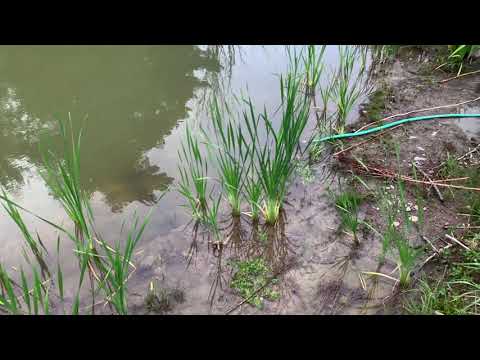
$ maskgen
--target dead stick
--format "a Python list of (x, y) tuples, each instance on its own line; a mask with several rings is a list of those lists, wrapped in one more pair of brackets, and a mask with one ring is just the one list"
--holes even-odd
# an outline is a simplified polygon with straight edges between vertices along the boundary
[[(388, 173), (388, 169), (386, 173), (380, 169), (374, 168), (373, 167), (369, 168), (365, 165), (365, 164), (361, 163), (360, 164), (369, 171), (373, 170), (373, 171), (377, 172), (377, 176), (381, 176), (381, 177), (401, 179), (408, 182), (419, 183), (430, 185), (434, 184), (438, 186), (461, 189), (465, 190), (480, 191), (480, 188), (478, 188), (466, 187), (457, 185), (445, 184), (437, 182), (429, 182), (420, 180), (416, 180), (412, 178), (404, 176), (403, 175), (399, 176), (398, 174), (392, 173)], [(358, 163), (358, 159), (356, 159), (357, 161)]]
[(422, 173), (422, 175), (430, 181), (435, 191), (441, 202), (444, 202), (444, 199), (440, 191), (436, 185), (433, 181), (428, 174), (427, 174), (420, 168), (414, 163), (413, 162), (413, 166)]
[(437, 253), (439, 253), (439, 251), (429, 239), (423, 235), (420, 236), (433, 248), (433, 250)]
[[(480, 188), (467, 187), (456, 185), (446, 184), (435, 182), (434, 183), (435, 185), (440, 186), (465, 190), (480, 191)], [(433, 183), (429, 182), (417, 180), (402, 176), (402, 179), (409, 182), (421, 183), (430, 185), (431, 184)]]
[(473, 149), (465, 154), (458, 158), (457, 157), (457, 161), (459, 161), (476, 151), (480, 148), (480, 145), (477, 146)]
[(443, 83), (456, 79), (469, 75), (475, 74), (480, 72), (480, 70), (475, 70), (477, 71), (474, 71), (466, 73), (449, 78), (439, 81), (439, 83)]
[(446, 228), (453, 229), (480, 229), (480, 226), (446, 226)]
[(455, 244), (449, 244), (444, 247), (440, 249), (439, 250), (437, 253), (434, 253), (430, 256), (421, 264), (417, 270), (417, 273), (432, 259), (436, 256), (442, 253), (447, 249), (453, 246)]
[(461, 242), (453, 237), (453, 236), (446, 234), (445, 237), (453, 241), (465, 249), (465, 250), (470, 251), (470, 248), (469, 248)]
[[(435, 182), (434, 182), (435, 185), (440, 186), (451, 188), (455, 188), (465, 190), (480, 191), (480, 188), (465, 187), (463, 186), (456, 185), (446, 184)], [(416, 180), (402, 175), (400, 178), (405, 181), (409, 182), (427, 184), (427, 185), (431, 185), (434, 183), (426, 181)], [(373, 169), (376, 170), (380, 175), (381, 176), (389, 178), (398, 178), (400, 177), (396, 174), (387, 174), (383, 173), (377, 169)]]
[(465, 180), (469, 179), (469, 177), (462, 177), (458, 178), (444, 179), (437, 180), (434, 180), (435, 183), (440, 183), (449, 182)]

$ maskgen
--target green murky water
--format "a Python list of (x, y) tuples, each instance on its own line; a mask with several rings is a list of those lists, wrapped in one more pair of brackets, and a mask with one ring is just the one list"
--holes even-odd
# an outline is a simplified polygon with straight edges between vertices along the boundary
[[(230, 47), (206, 46), (0, 46), (0, 184), (10, 192), (14, 200), (26, 208), (55, 222), (66, 224), (68, 220), (57, 201), (53, 199), (38, 172), (42, 165), (38, 147), (40, 142), (48, 143), (54, 150), (59, 146), (57, 120), (66, 120), (70, 115), (75, 128), (84, 130), (81, 152), (83, 188), (90, 194), (98, 228), (107, 240), (118, 239), (123, 221), (136, 212), (141, 215), (152, 209), (151, 221), (142, 241), (147, 243), (187, 222), (189, 218), (180, 206), (183, 202), (175, 191), (170, 191), (159, 201), (161, 192), (175, 183), (177, 176), (177, 155), (185, 122), (208, 121), (203, 106), (210, 89), (219, 87), (226, 91), (236, 91), (247, 88), (258, 107), (274, 108), (279, 102), (278, 75), (286, 69), (287, 57), (283, 46), (252, 46)], [(17, 228), (1, 208), (0, 213), (0, 259), (7, 267), (17, 265), (21, 258), (22, 239)], [(28, 225), (39, 232), (48, 249), (55, 249), (56, 234), (46, 225), (25, 214)], [(65, 240), (62, 246), (62, 261), (65, 274), (75, 274), (77, 269), (71, 243)], [(336, 46), (327, 47), (326, 58), (327, 65), (335, 65), (337, 58)], [(178, 253), (183, 253), (185, 248), (177, 248)]]

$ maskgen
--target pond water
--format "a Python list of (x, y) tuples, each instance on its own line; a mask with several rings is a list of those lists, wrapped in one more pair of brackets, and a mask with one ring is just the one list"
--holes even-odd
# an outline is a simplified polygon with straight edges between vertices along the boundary
[[(256, 106), (272, 109), (279, 104), (279, 81), (276, 75), (286, 70), (288, 58), (284, 46), (0, 46), (0, 184), (8, 190), (14, 201), (26, 208), (55, 222), (66, 224), (68, 220), (59, 204), (52, 196), (38, 173), (42, 163), (38, 146), (45, 141), (54, 149), (59, 145), (57, 120), (66, 120), (70, 116), (75, 129), (84, 128), (81, 151), (82, 183), (85, 190), (90, 195), (98, 229), (106, 239), (112, 241), (118, 238), (123, 221), (136, 212), (141, 216), (152, 210), (151, 219), (141, 244), (146, 245), (189, 221), (189, 217), (181, 206), (184, 202), (173, 189), (159, 200), (160, 194), (178, 179), (177, 154), (184, 131), (185, 123), (207, 121), (204, 104), (210, 88), (221, 85), (226, 91), (236, 92), (247, 88)], [(21, 263), (21, 245), (23, 241), (17, 228), (1, 208), (0, 213), (0, 260), (7, 268)], [(48, 249), (54, 251), (56, 244), (56, 234), (45, 224), (25, 215), (28, 225), (37, 230)], [(65, 239), (62, 244), (62, 262), (67, 279), (76, 272), (77, 266), (70, 242)], [(326, 65), (335, 66), (338, 60), (337, 46), (328, 46), (325, 55)]]

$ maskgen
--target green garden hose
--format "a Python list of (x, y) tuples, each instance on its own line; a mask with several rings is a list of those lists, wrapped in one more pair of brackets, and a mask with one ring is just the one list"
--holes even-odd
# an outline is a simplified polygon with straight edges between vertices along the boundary
[(334, 135), (323, 137), (319, 139), (316, 139), (312, 142), (318, 143), (331, 140), (361, 136), (376, 132), (396, 126), (402, 124), (415, 121), (427, 120), (443, 118), (480, 118), (480, 114), (440, 114), (436, 115), (431, 115), (416, 117), (408, 118), (392, 122), (381, 126), (352, 133), (346, 133)]

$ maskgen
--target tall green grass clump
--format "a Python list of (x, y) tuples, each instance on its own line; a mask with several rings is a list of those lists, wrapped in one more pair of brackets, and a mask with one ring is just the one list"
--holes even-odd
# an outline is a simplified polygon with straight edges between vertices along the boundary
[(201, 154), (199, 143), (196, 137), (192, 133), (187, 124), (185, 140), (181, 145), (181, 151), (178, 150), (180, 179), (179, 186), (179, 192), (187, 201), (194, 219), (200, 220), (205, 217), (207, 209), (207, 180), (208, 164), (206, 158)]
[[(242, 192), (247, 164), (249, 157), (249, 149), (244, 138), (242, 130), (239, 124), (235, 124), (233, 120), (233, 115), (230, 111), (227, 103), (224, 104), (225, 112), (220, 108), (217, 98), (214, 98), (211, 105), (211, 114), (216, 141), (216, 145), (209, 141), (209, 145), (215, 147), (215, 157), (219, 172), (224, 193), (231, 207), (233, 216), (240, 216), (241, 206)], [(206, 138), (208, 138), (205, 132), (204, 133)]]
[[(141, 237), (148, 220), (148, 215), (139, 230), (137, 230), (138, 217), (123, 249), (118, 243), (115, 249), (111, 248), (102, 238), (95, 228), (94, 217), (87, 194), (83, 191), (80, 181), (80, 156), (81, 132), (75, 138), (70, 120), (70, 134), (67, 134), (66, 127), (60, 122), (61, 136), (64, 142), (63, 156), (59, 157), (51, 151), (42, 149), (43, 167), (41, 174), (54, 196), (61, 204), (74, 226), (74, 233), (37, 215), (32, 213), (10, 200), (4, 191), (0, 198), (8, 214), (19, 228), (40, 265), (41, 273), (37, 271), (36, 266), (29, 261), (28, 256), (24, 253), (33, 275), (33, 285), (29, 285), (25, 271), (21, 269), (21, 286), (22, 294), (11, 293), (9, 284), (14, 282), (2, 268), (1, 275), (1, 281), (8, 294), (7, 301), (0, 300), (0, 308), (5, 305), (11, 312), (20, 313), (38, 313), (40, 304), (43, 308), (43, 313), (48, 315), (51, 303), (50, 290), (53, 280), (49, 270), (43, 271), (46, 265), (38, 244), (43, 245), (37, 233), (37, 243), (34, 237), (28, 229), (22, 219), (18, 209), (28, 212), (48, 224), (75, 243), (75, 253), (79, 260), (78, 285), (71, 310), (71, 314), (79, 314), (80, 293), (86, 274), (89, 274), (92, 303), (98, 291), (103, 290), (105, 297), (105, 302), (113, 306), (118, 314), (127, 314), (127, 297), (126, 284), (129, 275), (127, 266), (130, 262), (134, 249)], [(58, 259), (56, 278), (60, 301), (64, 302), (63, 275)], [(28, 308), (28, 312), (23, 309), (17, 312), (19, 301), (14, 301), (13, 296), (23, 297), (23, 304)], [(96, 244), (100, 244), (106, 253), (101, 254), (97, 250)], [(57, 243), (57, 257), (59, 253), (60, 234)], [(92, 304), (92, 314), (96, 305)]]
[(345, 191), (338, 194), (334, 195), (335, 199), (335, 204), (340, 215), (341, 219), (341, 228), (350, 230), (352, 233), (355, 245), (358, 246), (359, 244), (358, 235), (358, 227), (360, 223), (358, 216), (359, 208), (363, 200), (362, 196), (350, 189)]
[[(319, 46), (313, 45), (308, 45), (305, 53), (302, 51), (300, 55), (290, 55), (290, 61), (294, 63), (294, 56), (300, 56), (303, 66), (302, 70), (305, 83), (305, 94), (310, 98), (315, 111), (317, 129), (322, 134), (331, 132), (331, 121), (332, 116), (329, 112), (329, 103), (332, 97), (333, 85), (335, 81), (334, 75), (326, 79), (322, 79), (322, 86), (319, 86), (320, 80), (325, 71), (324, 55), (326, 50), (326, 45)], [(315, 161), (319, 159), (320, 155), (323, 151), (323, 144), (314, 144), (310, 148), (310, 156), (311, 160)], [(317, 89), (320, 96), (321, 103), (317, 107)]]
[(303, 70), (305, 78), (306, 94), (311, 96), (315, 96), (315, 92), (319, 82), (322, 73), (324, 69), (324, 64), (323, 59), (326, 48), (326, 45), (321, 46), (317, 51), (316, 45), (308, 45), (307, 48), (306, 54), (301, 56), (302, 58), (304, 68)]
[[(256, 115), (251, 99), (245, 100), (248, 107), (243, 114), (251, 142), (256, 144), (252, 152), (256, 171), (258, 175), (258, 179), (262, 187), (264, 196), (261, 209), (267, 224), (273, 224), (277, 221), (290, 178), (295, 168), (295, 158), (299, 150), (301, 136), (309, 119), (310, 101), (301, 92), (301, 80), (298, 70), (299, 58), (295, 58), (291, 71), (284, 77), (280, 76), (281, 104), (281, 120), (279, 129), (275, 130), (272, 121), (265, 108), (263, 113)], [(266, 141), (260, 141), (259, 131), (260, 121), (266, 133)]]
[(40, 148), (43, 162), (43, 169), (39, 172), (56, 199), (60, 202), (64, 210), (74, 225), (74, 233), (63, 230), (75, 244), (77, 256), (79, 260), (80, 272), (76, 300), (73, 307), (77, 309), (82, 284), (86, 273), (88, 273), (90, 281), (92, 294), (94, 294), (95, 284), (100, 279), (101, 273), (105, 274), (108, 270), (98, 253), (95, 245), (98, 239), (95, 232), (94, 219), (88, 196), (82, 189), (80, 177), (81, 170), (80, 153), (82, 134), (80, 129), (78, 136), (74, 135), (71, 118), (69, 116), (69, 125), (70, 133), (67, 133), (67, 129), (64, 123), (59, 121), (60, 134), (63, 141), (63, 152), (60, 157), (52, 151), (45, 148), (46, 144), (42, 144)]
[(20, 285), (15, 282), (0, 263), (0, 311), (13, 315), (32, 314), (36, 315), (41, 314), (48, 315), (50, 312), (50, 296), (49, 292), (51, 284), (49, 279), (43, 281), (36, 267), (32, 263), (31, 267), (33, 274), (33, 283), (28, 282), (27, 278), (23, 269), (21, 269), (21, 281)]
[[(333, 89), (333, 98), (337, 108), (337, 120), (336, 129), (338, 133), (343, 133), (345, 128), (348, 117), (360, 98), (364, 91), (364, 75), (366, 67), (366, 53), (361, 51), (358, 47), (346, 46), (339, 46), (339, 65)], [(355, 65), (361, 61), (356, 76), (354, 76)]]
[(210, 197), (210, 200), (212, 205), (208, 208), (206, 213), (205, 222), (204, 222), (210, 232), (213, 236), (215, 240), (216, 241), (220, 241), (220, 231), (218, 223), (218, 214), (220, 206), (221, 198), (221, 196), (219, 196), (216, 201), (214, 198)]
[(130, 269), (133, 252), (141, 238), (144, 232), (145, 228), (149, 221), (149, 216), (145, 218), (143, 222), (139, 225), (139, 219), (136, 215), (134, 222), (127, 236), (126, 243), (122, 250), (121, 241), (116, 241), (114, 248), (110, 247), (104, 240), (100, 241), (102, 247), (109, 266), (107, 273), (105, 274), (103, 283), (100, 283), (100, 287), (104, 289), (108, 300), (113, 306), (118, 314), (125, 315), (128, 313), (128, 303), (127, 298), (128, 294), (126, 282), (130, 274), (129, 267)]
[(253, 222), (258, 222), (260, 217), (261, 209), (261, 203), (263, 194), (263, 190), (262, 185), (259, 181), (256, 171), (249, 171), (246, 176), (246, 179), (244, 188), (245, 198), (246, 198), (250, 208), (250, 215)]

